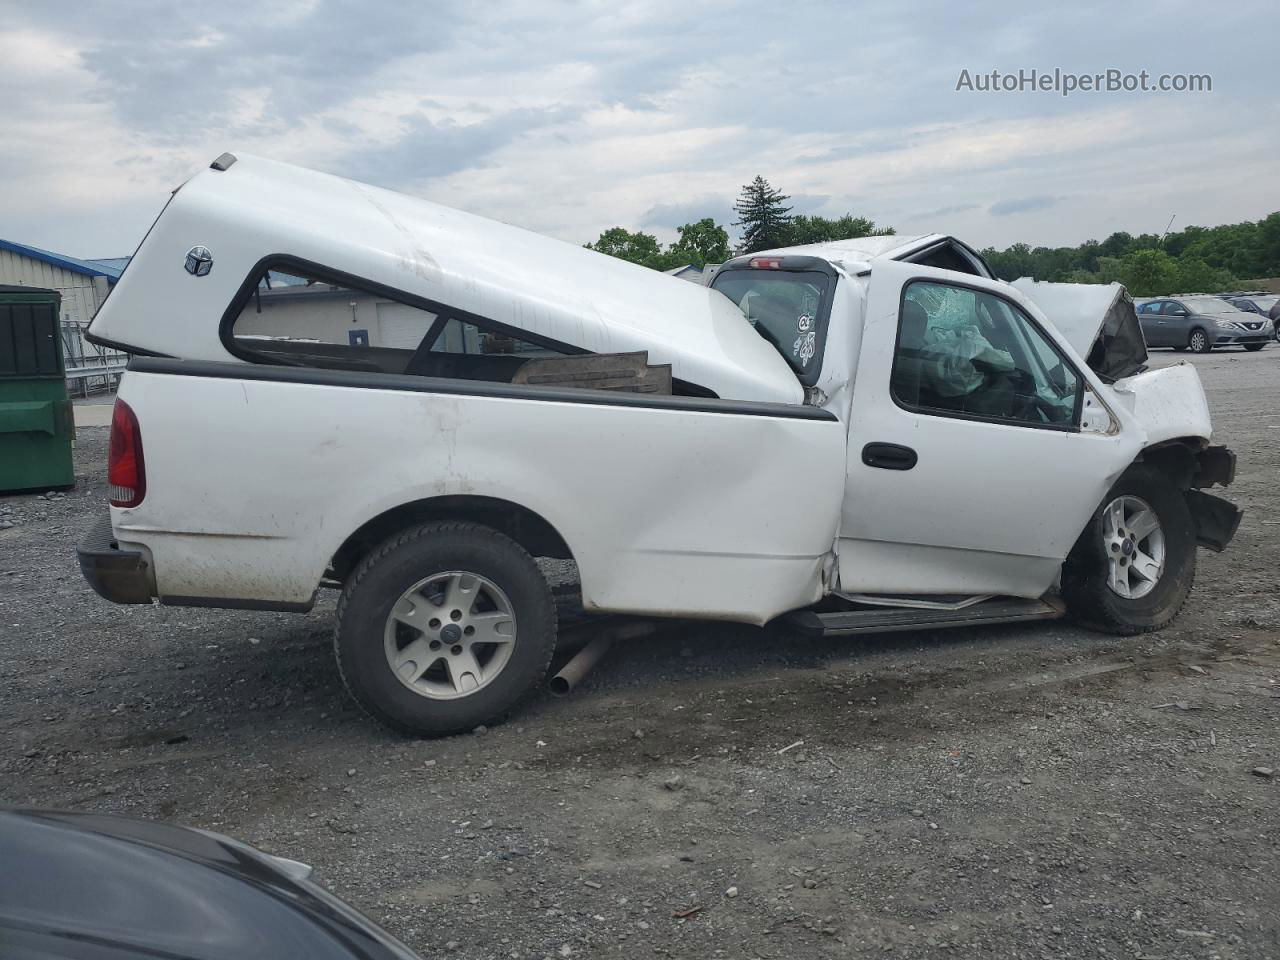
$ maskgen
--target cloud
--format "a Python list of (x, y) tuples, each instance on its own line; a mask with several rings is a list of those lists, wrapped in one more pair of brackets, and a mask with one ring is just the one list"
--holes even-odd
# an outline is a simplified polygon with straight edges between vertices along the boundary
[(1057, 204), (1061, 198), (1045, 195), (1040, 195), (999, 201), (990, 205), (989, 212), (995, 216), (1005, 216), (1039, 210), (1046, 209)]
[(568, 110), (524, 108), (500, 113), (472, 122), (461, 123), (448, 117), (434, 122), (427, 114), (418, 113), (401, 117), (403, 132), (396, 138), (368, 145), (345, 153), (342, 160), (344, 175), (378, 185), (392, 185), (441, 177), (481, 164), (496, 150), (510, 144), (530, 131), (546, 128), (573, 119)]
[(975, 203), (964, 203), (945, 206), (926, 212), (911, 214), (901, 218), (909, 222), (925, 220), (931, 221), (978, 209), (979, 205)]
[[(728, 227), (739, 188), (759, 172), (791, 197), (797, 213), (863, 215), (888, 226), (930, 221), (979, 245), (1075, 243), (1119, 229), (1156, 230), (1176, 211), (1180, 222), (1217, 223), (1257, 217), (1280, 207), (1280, 181), (1273, 174), (1280, 132), (1256, 121), (1272, 107), (1271, 40), (1280, 24), (1280, 9), (1262, 0), (1241, 0), (1205, 19), (1187, 2), (1173, 13), (1156, 0), (1049, 8), (874, 0), (856, 5), (816, 0), (797, 18), (762, 0), (733, 1), (715, 13), (673, 0), (623, 4), (605, 1), (492, 0), (486, 4), (404, 3), (397, 0), (228, 0), (212, 5), (174, 5), (167, 0), (84, 0), (71, 20), (60, 4), (12, 4), (0, 40), (0, 189), (0, 235), (87, 256), (132, 250), (173, 187), (224, 150), (245, 150), (412, 192), (581, 244), (613, 224), (650, 230), (669, 241), (680, 224), (709, 215)], [(1114, 67), (1213, 73), (1212, 94), (980, 94), (954, 91), (958, 72), (1056, 67), (1083, 73)], [(1194, 48), (1181, 35), (1190, 17), (1199, 17)], [(1176, 64), (1154, 53), (1179, 50)]]
[(732, 201), (722, 195), (704, 195), (693, 200), (677, 203), (663, 203), (654, 205), (640, 215), (636, 222), (637, 226), (647, 228), (667, 228), (673, 230), (680, 226), (709, 217), (727, 228), (737, 217), (732, 205)]
[(171, 141), (216, 124), (236, 135), (289, 128), (298, 117), (353, 94), (377, 89), (382, 66), (405, 58), (448, 48), (457, 21), (450, 5), (436, 4), (428, 17), (418, 4), (345, 0), (253, 5), (251, 11), (240, 4), (174, 4), (164, 0), (93, 5), (126, 28), (92, 33), (78, 56), (97, 82), (95, 92), (127, 125)]

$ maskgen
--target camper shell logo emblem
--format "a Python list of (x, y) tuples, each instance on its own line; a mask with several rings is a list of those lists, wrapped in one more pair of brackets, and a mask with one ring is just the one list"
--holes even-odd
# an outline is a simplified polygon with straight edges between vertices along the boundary
[(187, 253), (185, 259), (185, 270), (190, 274), (197, 277), (203, 277), (211, 271), (213, 260), (211, 253), (207, 247), (200, 245), (192, 247)]

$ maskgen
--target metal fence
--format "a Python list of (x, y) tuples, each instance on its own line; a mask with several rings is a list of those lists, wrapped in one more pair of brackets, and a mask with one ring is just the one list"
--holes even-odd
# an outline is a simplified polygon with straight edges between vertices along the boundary
[(87, 396), (94, 392), (109, 391), (115, 388), (126, 366), (128, 358), (127, 354), (97, 346), (86, 340), (84, 334), (88, 324), (63, 320), (60, 325), (69, 393)]

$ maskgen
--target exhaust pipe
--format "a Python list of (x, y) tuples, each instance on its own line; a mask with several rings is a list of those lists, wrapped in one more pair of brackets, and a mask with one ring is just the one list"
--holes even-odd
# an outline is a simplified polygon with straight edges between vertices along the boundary
[(600, 661), (616, 641), (636, 638), (656, 631), (655, 625), (643, 622), (625, 622), (614, 625), (601, 625), (595, 630), (596, 635), (563, 666), (549, 681), (549, 692), (558, 697), (566, 697)]

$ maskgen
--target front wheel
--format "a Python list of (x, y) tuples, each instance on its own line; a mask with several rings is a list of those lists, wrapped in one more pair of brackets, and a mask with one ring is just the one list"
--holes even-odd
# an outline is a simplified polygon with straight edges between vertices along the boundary
[(501, 718), (543, 681), (554, 650), (557, 630), (556, 609), (550, 589), (532, 557), (519, 545), (496, 530), (473, 523), (439, 522), (417, 526), (387, 540), (363, 560), (349, 577), (338, 606), (335, 648), (339, 668), (350, 693), (367, 712), (391, 728), (414, 735), (437, 736), (467, 731)]
[(1189, 348), (1193, 353), (1202, 354), (1210, 352), (1212, 348), (1212, 344), (1204, 330), (1196, 329), (1191, 332), (1188, 343)]
[(1170, 623), (1182, 608), (1193, 586), (1196, 562), (1196, 541), (1193, 520), (1181, 490), (1153, 468), (1141, 464), (1131, 467), (1112, 488), (1074, 546), (1063, 567), (1062, 590), (1069, 614), (1085, 626), (1111, 633), (1129, 635), (1158, 630)]
[(1260, 351), (1266, 345), (1264, 341), (1263, 343), (1252, 343), (1244, 345), (1246, 350), (1252, 352)]

